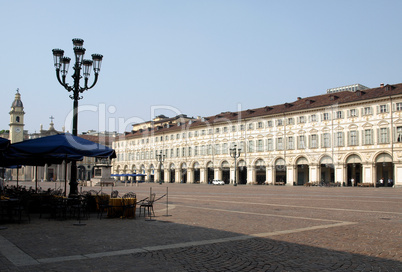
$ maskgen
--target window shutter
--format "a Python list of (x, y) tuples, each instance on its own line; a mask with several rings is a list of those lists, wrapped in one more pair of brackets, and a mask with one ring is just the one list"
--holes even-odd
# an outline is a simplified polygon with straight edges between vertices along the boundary
[(380, 130), (378, 127), (377, 132), (377, 144), (380, 143), (381, 143), (380, 140)]
[(325, 134), (321, 134), (321, 147), (324, 147), (324, 144), (323, 137), (324, 139), (323, 135)]
[(351, 142), (350, 137), (350, 133), (348, 130), (347, 135), (347, 145), (350, 146)]
[(387, 137), (386, 142), (389, 143), (390, 143), (390, 130), (391, 129), (387, 128)]

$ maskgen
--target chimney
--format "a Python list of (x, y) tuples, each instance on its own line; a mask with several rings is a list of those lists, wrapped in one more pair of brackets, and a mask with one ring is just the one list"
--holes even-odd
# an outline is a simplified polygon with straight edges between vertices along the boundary
[(380, 86), (382, 89), (384, 87), (384, 83), (381, 83)]
[(302, 98), (301, 97), (297, 97), (297, 100), (301, 100)]

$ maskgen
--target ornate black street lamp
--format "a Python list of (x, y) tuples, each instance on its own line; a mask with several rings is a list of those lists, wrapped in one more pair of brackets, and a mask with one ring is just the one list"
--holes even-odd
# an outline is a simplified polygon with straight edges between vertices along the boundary
[(165, 154), (164, 156), (162, 151), (161, 149), (160, 154), (157, 155), (157, 159), (159, 163), (160, 161), (160, 171), (159, 182), (162, 183), (161, 177), (162, 171), (163, 163), (165, 160)]
[[(84, 40), (76, 38), (72, 40), (73, 42), (73, 48), (75, 56), (74, 72), (72, 76), (74, 82), (72, 86), (65, 82), (71, 58), (67, 57), (64, 57), (64, 51), (60, 49), (53, 49), (54, 64), (56, 71), (56, 76), (59, 82), (68, 92), (73, 92), (70, 97), (73, 101), (73, 124), (72, 133), (75, 137), (79, 134), (77, 133), (78, 125), (78, 100), (84, 98), (79, 94), (94, 87), (97, 82), (103, 56), (99, 54), (92, 54), (92, 60), (83, 59), (86, 50), (83, 46)], [(78, 190), (76, 162), (72, 160), (71, 167), (70, 194), (77, 194)], [(88, 87), (88, 82), (92, 65), (95, 75), (94, 82)], [(83, 88), (80, 86), (81, 72), (81, 68), (83, 70), (84, 84)]]
[(237, 186), (237, 158), (240, 157), (241, 149), (236, 149), (237, 145), (235, 144), (233, 148), (230, 149), (230, 154), (233, 159), (234, 157), (235, 162), (234, 177), (234, 184), (232, 185)]

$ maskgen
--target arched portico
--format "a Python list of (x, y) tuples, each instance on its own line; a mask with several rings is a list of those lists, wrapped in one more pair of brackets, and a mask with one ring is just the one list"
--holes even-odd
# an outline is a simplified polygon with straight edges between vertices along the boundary
[(326, 184), (330, 183), (334, 183), (335, 178), (334, 167), (333, 161), (331, 157), (327, 156), (325, 156), (321, 158), (320, 163), (320, 182)]
[(286, 184), (287, 179), (286, 168), (286, 164), (284, 159), (282, 158), (278, 158), (275, 162), (275, 183), (282, 184)]
[(376, 182), (376, 186), (379, 187), (389, 187), (393, 186), (394, 182), (394, 164), (391, 156), (387, 153), (381, 153), (375, 158)]
[(193, 183), (200, 183), (201, 179), (200, 174), (200, 164), (198, 162), (194, 162), (193, 167)]
[(296, 170), (296, 180), (295, 184), (298, 185), (303, 185), (309, 182), (310, 181), (309, 174), (309, 163), (306, 157), (301, 157), (297, 159), (296, 164), (297, 169)]
[(171, 163), (169, 167), (170, 180), (169, 181), (170, 183), (174, 183), (176, 182), (175, 173), (175, 167), (174, 163)]
[(362, 172), (362, 161), (360, 157), (356, 154), (351, 154), (353, 155), (348, 156), (346, 160), (346, 180), (345, 185), (348, 186), (357, 186), (358, 183), (362, 183), (363, 179)]
[(207, 167), (206, 165), (207, 171), (207, 178), (208, 184), (210, 184), (214, 178), (214, 169), (213, 164), (212, 162), (208, 162)]
[(265, 184), (267, 179), (266, 176), (266, 170), (265, 161), (262, 159), (258, 159), (255, 163), (255, 176), (256, 176), (255, 180), (257, 184)]
[(245, 161), (244, 160), (240, 160), (238, 163), (237, 168), (238, 166), (238, 184), (247, 184), (247, 165)]
[(183, 183), (187, 183), (187, 165), (186, 163), (182, 163), (180, 169), (181, 169), (180, 172), (181, 176), (180, 177), (180, 182)]
[(220, 171), (221, 169), (221, 179), (226, 183), (224, 184), (229, 184), (230, 182), (230, 166), (229, 164), (226, 160), (221, 163)]

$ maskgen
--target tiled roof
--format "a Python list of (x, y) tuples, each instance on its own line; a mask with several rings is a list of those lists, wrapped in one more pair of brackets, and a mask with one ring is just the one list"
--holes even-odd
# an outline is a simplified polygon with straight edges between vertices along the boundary
[(78, 137), (97, 143), (107, 146), (111, 146), (115, 139), (116, 139), (115, 137), (111, 137), (102, 135), (98, 136), (94, 135), (88, 135), (82, 134)]
[(325, 94), (303, 98), (299, 98), (295, 101), (277, 105), (245, 110), (240, 112), (225, 112), (212, 116), (201, 119), (195, 119), (180, 126), (176, 124), (172, 125), (169, 127), (155, 127), (151, 129), (130, 132), (125, 135), (124, 139), (134, 138), (148, 136), (151, 134), (157, 135), (165, 133), (170, 133), (186, 129), (205, 126), (215, 124), (239, 120), (255, 118), (262, 116), (268, 116), (314, 109), (328, 107), (335, 105), (341, 106), (343, 104), (361, 102), (369, 100), (384, 98), (397, 95), (402, 95), (402, 83), (399, 84), (387, 85), (380, 87), (353, 92), (347, 91)]

